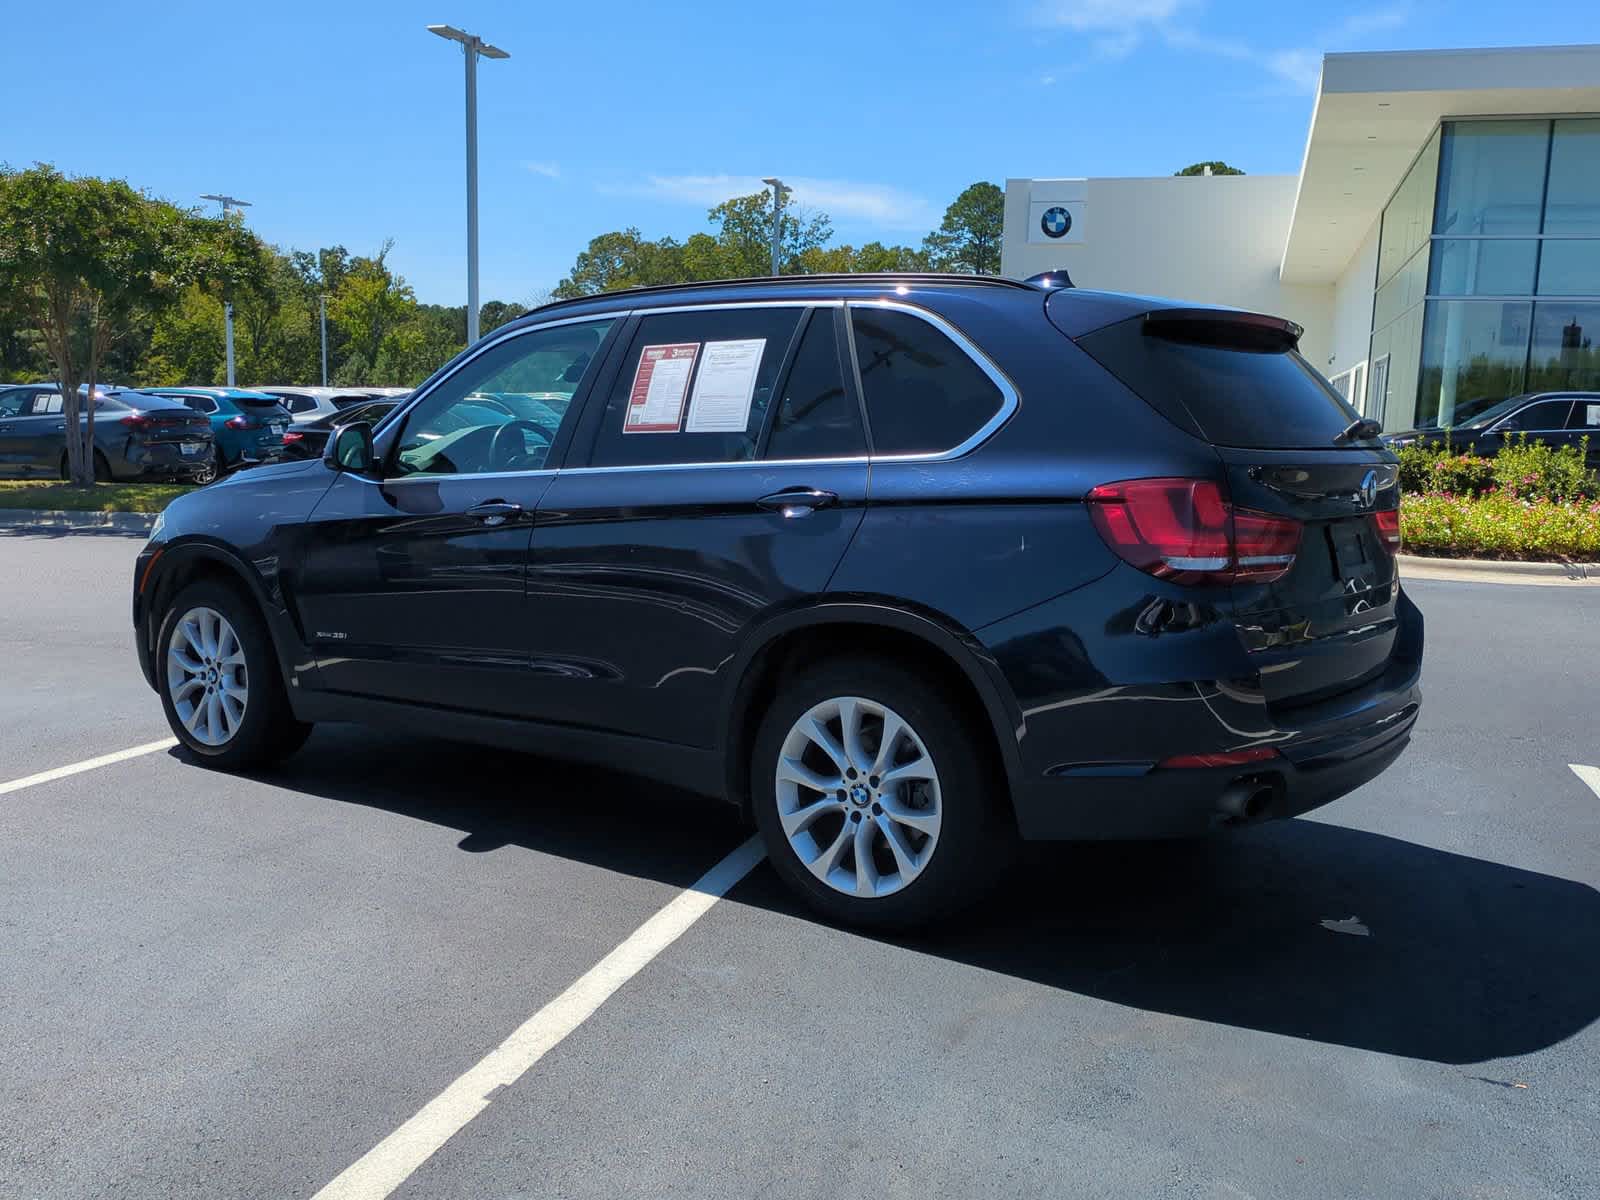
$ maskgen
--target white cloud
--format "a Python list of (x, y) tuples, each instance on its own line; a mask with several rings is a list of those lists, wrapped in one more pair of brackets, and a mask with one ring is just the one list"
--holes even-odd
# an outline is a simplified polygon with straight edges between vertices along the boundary
[(1252, 65), (1299, 90), (1310, 91), (1317, 86), (1323, 52), (1345, 48), (1378, 33), (1402, 26), (1411, 16), (1408, 2), (1349, 14), (1315, 36), (1315, 45), (1269, 49), (1239, 39), (1213, 36), (1180, 20), (1195, 6), (1192, 0), (1050, 0), (1034, 9), (1035, 23), (1084, 35), (1093, 58), (1116, 61), (1128, 57), (1147, 41), (1156, 40), (1169, 47)]
[[(837, 221), (861, 223), (885, 228), (924, 231), (938, 222), (940, 214), (922, 198), (890, 185), (796, 176), (783, 178), (791, 193), (788, 203), (827, 213)], [(601, 190), (608, 193), (647, 196), (670, 202), (709, 208), (730, 198), (762, 191), (767, 187), (760, 178), (719, 174), (715, 175), (649, 175), (643, 183), (603, 186)]]
[(524, 162), (524, 167), (530, 172), (553, 180), (561, 177), (561, 171), (559, 164), (554, 162), (529, 160)]

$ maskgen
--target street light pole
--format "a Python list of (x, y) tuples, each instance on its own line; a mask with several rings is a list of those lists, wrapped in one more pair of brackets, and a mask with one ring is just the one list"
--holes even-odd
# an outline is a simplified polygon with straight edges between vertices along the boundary
[(321, 382), (323, 387), (328, 386), (327, 333), (326, 294), (321, 294), (319, 299), (321, 341)]
[(467, 340), (469, 345), (478, 340), (480, 308), (479, 293), (476, 63), (479, 56), (495, 59), (510, 58), (507, 52), (453, 26), (434, 24), (426, 28), (437, 36), (461, 43), (465, 59), (467, 237)]
[(773, 188), (774, 200), (771, 237), (771, 275), (776, 276), (780, 275), (781, 223), (785, 186), (778, 178), (766, 178), (761, 182)]
[[(224, 299), (225, 317), (225, 340), (226, 382), (229, 387), (235, 386), (235, 367), (233, 321), (233, 307), (230, 299)], [(230, 206), (237, 208), (249, 207), (251, 203), (222, 194), (204, 194), (201, 199), (217, 201), (221, 207), (221, 215), (225, 219)]]

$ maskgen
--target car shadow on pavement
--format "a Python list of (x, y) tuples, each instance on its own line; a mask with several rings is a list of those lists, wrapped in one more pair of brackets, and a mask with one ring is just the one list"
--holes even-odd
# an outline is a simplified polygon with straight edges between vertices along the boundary
[[(1026, 846), (1020, 863), (984, 904), (932, 935), (878, 941), (1134, 1008), (1426, 1060), (1460, 1064), (1533, 1053), (1581, 1031), (1600, 1015), (1600, 892), (1584, 884), (1304, 817), (1197, 842)], [(748, 834), (729, 806), (625, 775), (503, 751), (323, 726), (303, 751), (263, 779), (311, 795), (376, 808), (462, 831), (461, 850), (481, 853), (513, 845), (679, 886), (688, 885)], [(728, 899), (805, 920), (816, 920), (764, 865), (735, 889)]]

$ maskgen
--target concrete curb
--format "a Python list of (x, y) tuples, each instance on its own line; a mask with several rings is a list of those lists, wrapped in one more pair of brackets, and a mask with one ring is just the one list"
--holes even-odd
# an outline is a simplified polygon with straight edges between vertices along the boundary
[(1507, 561), (1403, 555), (1398, 556), (1402, 578), (1504, 583), (1536, 585), (1600, 584), (1600, 564)]
[(80, 512), (53, 510), (0, 510), (0, 529), (34, 530), (54, 532), (86, 531), (108, 533), (149, 534), (157, 518), (156, 514), (124, 512)]

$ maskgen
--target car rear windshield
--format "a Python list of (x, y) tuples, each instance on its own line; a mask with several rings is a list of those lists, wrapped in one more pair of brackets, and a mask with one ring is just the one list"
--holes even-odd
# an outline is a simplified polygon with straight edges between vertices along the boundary
[(277, 397), (263, 396), (261, 397), (235, 397), (236, 402), (250, 407), (279, 407), (282, 403)]
[(1359, 415), (1298, 351), (1285, 345), (1262, 345), (1247, 326), (1239, 326), (1237, 339), (1230, 336), (1226, 320), (1195, 327), (1191, 336), (1179, 326), (1161, 326), (1141, 316), (1105, 327), (1080, 338), (1078, 344), (1145, 401), (1187, 432), (1218, 445), (1277, 449), (1330, 448)]

